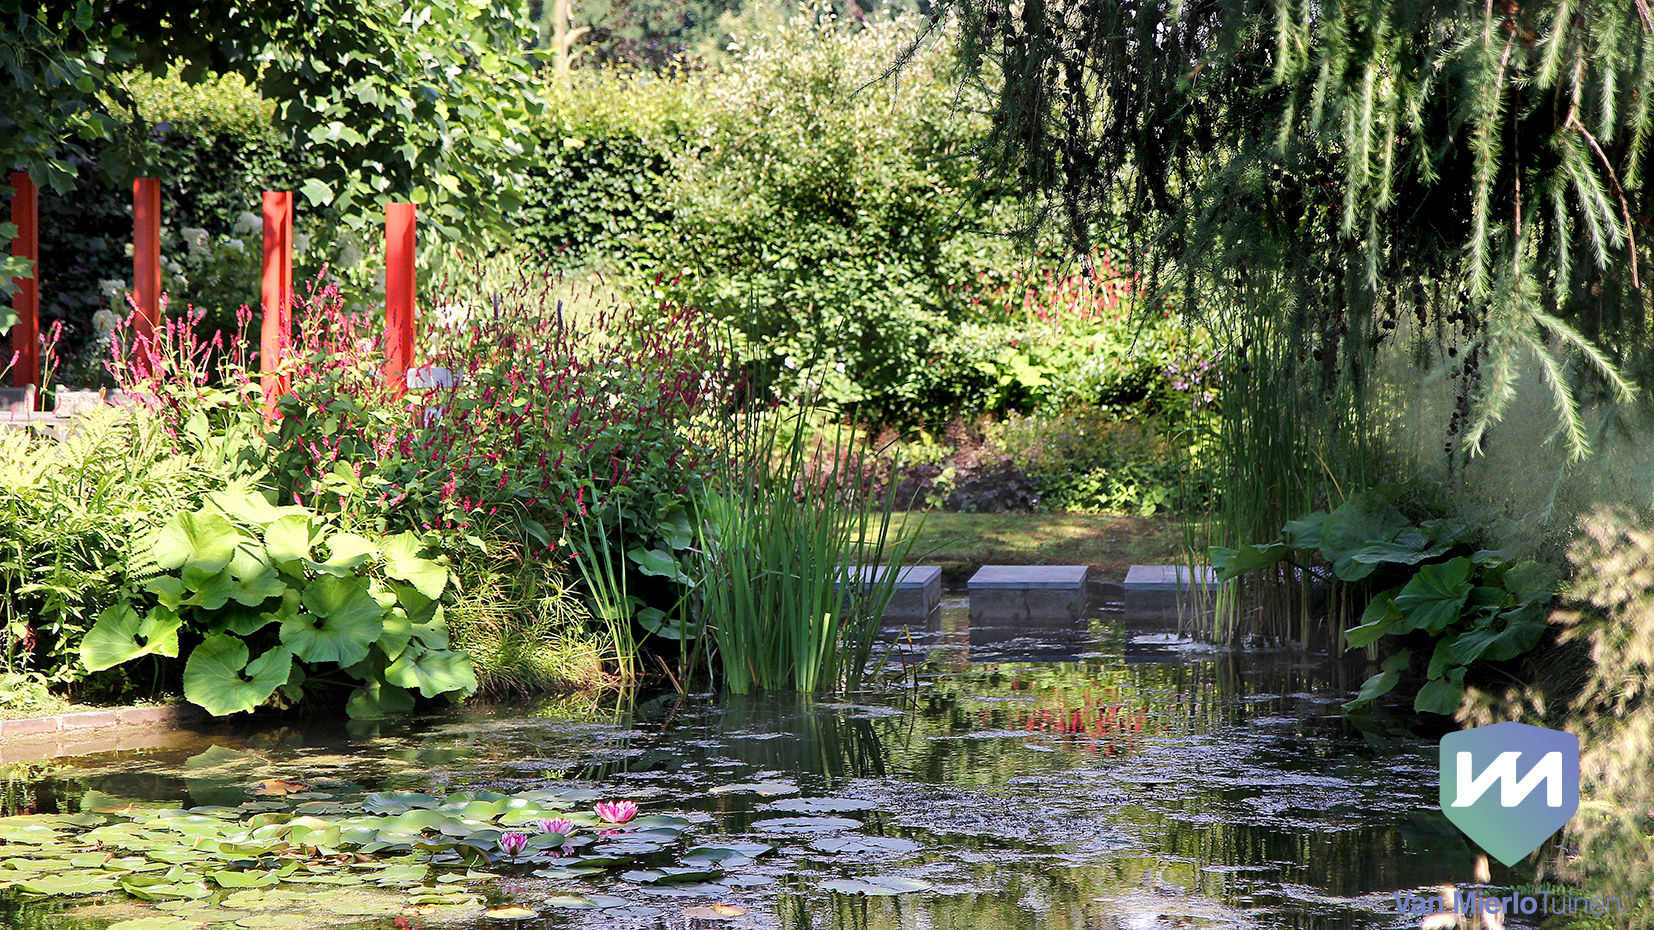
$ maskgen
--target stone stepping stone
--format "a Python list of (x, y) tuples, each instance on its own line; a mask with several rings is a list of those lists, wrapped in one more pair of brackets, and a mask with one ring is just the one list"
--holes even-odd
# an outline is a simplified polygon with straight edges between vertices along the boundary
[(981, 567), (967, 583), (972, 625), (986, 624), (995, 626), (1036, 621), (1072, 621), (1082, 617), (1087, 603), (1086, 590), (1089, 568), (1083, 565), (1061, 566), (990, 566)]
[[(925, 620), (939, 608), (941, 597), (941, 583), (942, 571), (940, 566), (914, 565), (897, 569), (894, 591), (883, 617), (888, 620)], [(875, 578), (875, 570), (882, 576), (891, 570), (889, 566), (860, 566), (853, 570), (853, 575), (865, 583), (871, 583)]]
[(1214, 572), (1208, 567), (1202, 567), (1194, 574), (1187, 565), (1134, 565), (1129, 568), (1123, 585), (1125, 616), (1130, 619), (1175, 619), (1197, 594), (1207, 598), (1216, 593), (1217, 586)]

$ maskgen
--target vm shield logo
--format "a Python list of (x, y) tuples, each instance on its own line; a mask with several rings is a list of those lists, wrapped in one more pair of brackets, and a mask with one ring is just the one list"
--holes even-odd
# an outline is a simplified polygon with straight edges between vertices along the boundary
[(1573, 734), (1509, 721), (1449, 734), (1440, 739), (1440, 804), (1448, 819), (1492, 856), (1508, 866), (1522, 860), (1571, 819), (1579, 804), (1579, 741)]

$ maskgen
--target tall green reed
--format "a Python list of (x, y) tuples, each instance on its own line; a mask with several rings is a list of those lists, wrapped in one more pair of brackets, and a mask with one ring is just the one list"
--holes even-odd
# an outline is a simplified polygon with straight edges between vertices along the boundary
[(707, 662), (727, 690), (741, 695), (756, 690), (816, 691), (860, 688), (871, 664), (882, 616), (895, 588), (897, 572), (912, 546), (912, 538), (892, 530), (895, 481), (877, 499), (865, 482), (873, 456), (868, 439), (852, 427), (839, 425), (816, 439), (810, 423), (813, 410), (750, 409), (732, 416), (713, 479), (698, 504), (697, 527), (700, 556), (700, 638), (715, 647)]
[[(1207, 316), (1219, 343), (1228, 347), (1216, 429), (1217, 502), (1211, 514), (1186, 519), (1185, 535), (1201, 554), (1210, 546), (1239, 547), (1274, 539), (1282, 525), (1313, 510), (1338, 506), (1346, 496), (1400, 476), (1397, 465), (1385, 451), (1385, 437), (1393, 434), (1395, 412), (1373, 371), (1374, 359), (1321, 331), (1317, 319), (1303, 314), (1261, 283), (1228, 301), (1224, 310)], [(1336, 645), (1366, 606), (1357, 593), (1337, 584), (1321, 590), (1303, 568), (1284, 563), (1276, 568), (1223, 584), (1211, 603), (1214, 637), (1229, 642), (1251, 637), (1310, 645), (1323, 636)]]

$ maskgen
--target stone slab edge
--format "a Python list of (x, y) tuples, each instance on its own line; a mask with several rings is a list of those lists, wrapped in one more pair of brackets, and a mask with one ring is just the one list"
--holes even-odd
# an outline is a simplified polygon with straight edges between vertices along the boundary
[(967, 591), (1017, 590), (1083, 591), (1092, 573), (1087, 565), (1027, 566), (983, 565), (967, 582)]
[(192, 705), (179, 704), (151, 707), (135, 707), (72, 713), (40, 717), (0, 720), (0, 740), (8, 741), (54, 737), (64, 733), (82, 733), (114, 727), (171, 729), (198, 721), (204, 717), (203, 711)]

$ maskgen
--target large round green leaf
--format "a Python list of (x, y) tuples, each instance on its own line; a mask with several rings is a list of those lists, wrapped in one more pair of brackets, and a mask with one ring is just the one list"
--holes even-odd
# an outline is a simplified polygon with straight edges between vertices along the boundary
[(316, 534), (312, 519), (306, 514), (291, 514), (272, 522), (267, 528), (265, 534), (265, 547), (270, 559), (277, 564), (285, 567), (295, 565), (309, 559)]
[(346, 708), (349, 718), (363, 720), (379, 719), (384, 717), (405, 714), (412, 710), (415, 703), (412, 694), (406, 689), (372, 679), (354, 691), (347, 702)]
[(79, 652), (87, 671), (100, 671), (141, 656), (152, 654), (176, 658), (179, 649), (178, 636), (181, 620), (171, 609), (158, 606), (141, 618), (129, 604), (121, 603), (104, 610), (82, 640)]
[(476, 690), (477, 683), (470, 658), (462, 653), (449, 650), (432, 650), (411, 642), (397, 660), (386, 669), (385, 678), (389, 683), (410, 689), (417, 689), (425, 698), (456, 691), (468, 694)]
[(352, 665), (366, 657), (369, 648), (381, 635), (383, 628), (383, 610), (364, 582), (358, 579), (323, 576), (310, 583), (303, 593), (302, 602), (308, 612), (282, 620), (281, 641), (301, 659), (308, 662), (335, 662), (341, 665)]
[(184, 696), (216, 717), (249, 711), (264, 703), (289, 677), (293, 658), (286, 648), (278, 647), (249, 662), (249, 649), (240, 639), (224, 634), (213, 634), (205, 639), (190, 655), (186, 663), (184, 678)]
[(420, 556), (421, 544), (417, 536), (410, 532), (405, 532), (382, 541), (380, 550), (386, 560), (385, 571), (390, 577), (408, 582), (426, 597), (433, 600), (440, 597), (448, 580), (448, 571), (441, 563)]
[(216, 573), (228, 565), (243, 535), (228, 521), (215, 511), (180, 513), (167, 523), (160, 532), (150, 553), (160, 568), (171, 570), (191, 568), (206, 574)]

